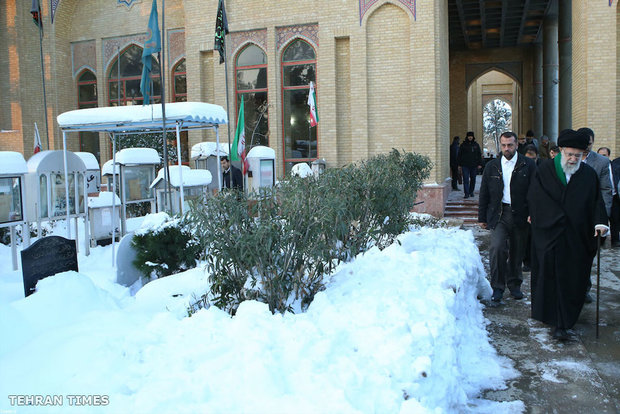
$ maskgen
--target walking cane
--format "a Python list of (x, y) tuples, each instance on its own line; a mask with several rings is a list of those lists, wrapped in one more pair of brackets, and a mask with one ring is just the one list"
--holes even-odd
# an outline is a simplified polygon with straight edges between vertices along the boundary
[(597, 284), (596, 295), (597, 293), (596, 302), (596, 338), (599, 339), (599, 315), (600, 293), (600, 254), (601, 240), (601, 236), (597, 234)]

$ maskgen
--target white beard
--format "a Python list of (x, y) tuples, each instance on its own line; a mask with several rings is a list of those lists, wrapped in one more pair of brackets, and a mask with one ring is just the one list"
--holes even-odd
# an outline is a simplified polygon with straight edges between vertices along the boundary
[(581, 165), (581, 159), (575, 164), (569, 164), (567, 159), (563, 157), (561, 159), (561, 166), (565, 174), (570, 175), (574, 174), (579, 168)]

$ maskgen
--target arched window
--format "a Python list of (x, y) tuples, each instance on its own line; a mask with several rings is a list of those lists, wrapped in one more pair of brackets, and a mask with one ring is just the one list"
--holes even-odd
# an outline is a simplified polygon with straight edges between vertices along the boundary
[[(84, 70), (78, 78), (77, 82), (78, 98), (78, 109), (98, 107), (97, 92), (97, 80), (95, 74), (89, 70)], [(99, 134), (95, 132), (80, 132), (79, 135), (80, 147), (80, 151), (93, 153), (99, 162), (100, 159), (100, 153)]]
[[(317, 127), (310, 127), (309, 108), (307, 104), (310, 81), (316, 83), (316, 57), (314, 49), (305, 41), (298, 39), (287, 46), (282, 55), (283, 132), (285, 173), (289, 173), (295, 163), (317, 159)], [(318, 95), (318, 89), (314, 91)]]
[(236, 109), (240, 104), (242, 95), (244, 98), (244, 110), (247, 150), (256, 145), (268, 145), (268, 96), (267, 73), (267, 60), (265, 52), (254, 44), (249, 44), (239, 53), (235, 62), (236, 86)]
[[(127, 105), (141, 105), (143, 102), (143, 97), (140, 91), (140, 86), (142, 70), (143, 65), (141, 60), (142, 54), (142, 48), (136, 45), (132, 45), (123, 51), (120, 56), (120, 86), (119, 83), (119, 70), (118, 59), (112, 64), (108, 78), (108, 93), (110, 106)], [(152, 89), (151, 103), (161, 103), (161, 84), (160, 67), (159, 63), (153, 55), (151, 77), (153, 84)], [(120, 87), (120, 98), (119, 95), (119, 85)]]
[(187, 102), (187, 94), (186, 71), (186, 60), (182, 59), (173, 69), (173, 88), (174, 86), (173, 95), (173, 102)]

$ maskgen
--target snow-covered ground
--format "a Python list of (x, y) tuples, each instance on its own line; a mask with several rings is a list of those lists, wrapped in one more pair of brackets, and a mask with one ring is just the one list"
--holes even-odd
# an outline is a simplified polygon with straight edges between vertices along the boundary
[[(272, 315), (264, 303), (244, 302), (234, 318), (213, 306), (187, 318), (187, 302), (208, 290), (208, 277), (202, 267), (151, 282), (132, 296), (129, 289), (115, 283), (111, 246), (92, 248), (90, 256), (78, 255), (80, 273), (67, 272), (39, 281), (37, 292), (24, 300), (21, 271), (12, 271), (9, 247), (0, 245), (0, 412), (67, 413), (77, 412), (134, 413), (382, 413), (522, 412), (524, 408), (520, 401), (501, 403), (479, 399), (482, 390), (503, 388), (505, 381), (518, 375), (507, 360), (499, 357), (489, 343), (479, 296), (491, 295), (472, 232), (455, 229), (418, 229), (402, 235), (396, 243), (381, 252), (376, 248), (339, 267), (305, 314)], [(26, 407), (17, 405), (32, 400), (56, 405)]]

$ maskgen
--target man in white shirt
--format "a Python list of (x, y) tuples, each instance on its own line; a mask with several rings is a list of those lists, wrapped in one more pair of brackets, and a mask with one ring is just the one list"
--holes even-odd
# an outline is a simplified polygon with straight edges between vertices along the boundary
[(507, 131), (500, 136), (501, 157), (492, 160), (486, 165), (483, 175), (480, 190), (478, 220), (482, 228), (492, 230), (490, 246), (490, 262), (491, 284), (493, 289), (492, 304), (500, 304), (506, 285), (515, 299), (522, 299), (524, 296), (520, 288), (523, 280), (521, 263), (523, 259), (527, 232), (527, 219), (529, 214), (526, 197), (531, 177), (536, 169), (535, 164), (532, 160), (517, 152), (517, 135), (513, 132)]

